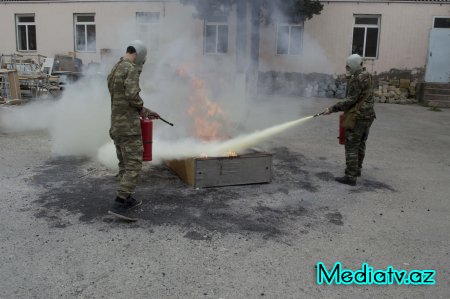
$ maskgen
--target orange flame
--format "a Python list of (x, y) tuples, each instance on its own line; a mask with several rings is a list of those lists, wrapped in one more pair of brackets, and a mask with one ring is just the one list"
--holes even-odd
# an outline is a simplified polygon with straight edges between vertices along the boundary
[(220, 105), (210, 99), (210, 93), (206, 86), (206, 84), (204, 80), (190, 73), (189, 68), (187, 64), (183, 64), (178, 68), (177, 73), (181, 78), (189, 78), (191, 83), (192, 93), (188, 98), (192, 105), (188, 108), (187, 112), (194, 120), (194, 127), (196, 136), (206, 141), (216, 140), (224, 138), (223, 129), (224, 129), (223, 125), (225, 122), (225, 113)]

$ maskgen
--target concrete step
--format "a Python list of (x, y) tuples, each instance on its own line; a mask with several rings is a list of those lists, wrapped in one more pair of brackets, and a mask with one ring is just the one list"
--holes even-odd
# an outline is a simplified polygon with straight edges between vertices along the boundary
[(424, 83), (424, 88), (443, 89), (450, 89), (450, 83)]
[(450, 101), (444, 101), (434, 100), (430, 100), (432, 101), (427, 101), (425, 102), (428, 106), (433, 107), (450, 108)]
[(433, 100), (446, 101), (450, 101), (450, 95), (432, 94), (424, 94), (424, 100), (427, 101)]
[(424, 91), (424, 95), (433, 94), (446, 95), (450, 95), (450, 88), (448, 89), (444, 89), (428, 87), (425, 87)]
[(418, 82), (417, 85), (417, 89), (416, 98), (418, 101), (428, 105), (436, 105), (439, 107), (449, 107), (450, 104), (446, 102), (450, 102), (450, 83), (432, 83)]

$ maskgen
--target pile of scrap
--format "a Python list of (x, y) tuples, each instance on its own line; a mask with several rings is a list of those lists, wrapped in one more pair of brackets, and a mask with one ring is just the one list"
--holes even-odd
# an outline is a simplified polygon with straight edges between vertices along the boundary
[[(48, 76), (44, 74), (40, 73), (36, 73), (34, 74), (28, 74), (30, 75), (22, 74), (19, 76), (21, 92), (24, 97), (37, 98), (47, 95), (53, 88), (51, 84), (49, 83)], [(59, 89), (58, 87), (55, 88)]]
[(0, 69), (0, 104), (21, 104), (21, 98), (20, 81), (17, 70), (4, 69)]
[(4, 106), (7, 105), (22, 105), (23, 101), (24, 100), (18, 99), (16, 99), (8, 100), (0, 98), (0, 105)]
[(42, 73), (46, 74), (48, 77), (48, 81), (52, 87), (48, 90), (50, 92), (54, 91), (56, 86), (60, 90), (64, 90), (64, 85), (73, 83), (77, 81), (82, 75), (82, 60), (69, 53), (69, 55), (59, 54), (52, 58), (45, 58), (41, 68)]
[(415, 99), (416, 93), (416, 88), (417, 82), (412, 82), (408, 79), (395, 79), (397, 80), (384, 81), (380, 81), (378, 89), (374, 93), (374, 98), (375, 102), (384, 103), (404, 104), (408, 104), (417, 103), (417, 100)]
[(47, 57), (40, 55), (29, 55), (25, 57), (19, 54), (12, 54), (10, 55), (1, 55), (0, 60), (0, 66), (9, 71), (17, 71), (20, 92), (18, 97), (6, 95), (5, 98), (15, 99), (26, 98), (39, 98), (50, 94), (54, 95), (60, 90), (58, 77), (50, 76), (41, 71), (41, 66)]

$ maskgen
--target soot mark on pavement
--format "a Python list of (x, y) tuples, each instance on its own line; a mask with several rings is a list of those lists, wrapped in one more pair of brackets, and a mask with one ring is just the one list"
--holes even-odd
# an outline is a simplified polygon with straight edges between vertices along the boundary
[(331, 212), (333, 213), (328, 213), (327, 212), (326, 217), (329, 221), (330, 222), (336, 225), (338, 225), (342, 226), (344, 224), (343, 219), (343, 217), (341, 213), (339, 212)]
[[(274, 177), (272, 184), (233, 186), (220, 188), (194, 189), (184, 183), (165, 166), (146, 169), (142, 174), (142, 181), (136, 190), (136, 197), (143, 200), (143, 204), (136, 211), (136, 216), (143, 220), (137, 225), (171, 225), (183, 227), (187, 230), (186, 238), (200, 239), (194, 232), (198, 229), (222, 233), (239, 232), (256, 232), (268, 237), (284, 234), (290, 221), (303, 217), (315, 218), (313, 209), (305, 209), (300, 202), (274, 208), (255, 204), (259, 198), (282, 193), (288, 195), (290, 190), (302, 189), (315, 193), (317, 189), (310, 180), (309, 173), (301, 169), (306, 157), (291, 152), (284, 147), (275, 150)], [(92, 162), (85, 159), (70, 157), (52, 159), (36, 170), (34, 182), (45, 189), (37, 201), (40, 208), (34, 215), (39, 218), (46, 218), (53, 226), (62, 228), (72, 224), (66, 220), (68, 214), (79, 215), (79, 221), (89, 223), (105, 222), (115, 226), (115, 221), (108, 221), (107, 212), (113, 202), (117, 180), (110, 171), (95, 168), (101, 166), (97, 164), (92, 168)]]
[(363, 179), (359, 180), (358, 179), (357, 185), (360, 188), (350, 191), (354, 193), (369, 192), (373, 192), (379, 190), (388, 190), (392, 192), (397, 192), (397, 190), (385, 183), (373, 180)]
[(34, 178), (35, 183), (46, 189), (37, 201), (45, 210), (37, 212), (35, 216), (39, 218), (48, 218), (52, 222), (63, 221), (61, 215), (64, 210), (76, 214), (81, 213), (80, 221), (91, 221), (107, 210), (111, 202), (111, 198), (114, 194), (112, 191), (114, 181), (112, 177), (108, 178), (94, 179), (88, 179), (82, 172), (81, 166), (85, 164), (88, 160), (80, 158), (67, 157), (50, 160), (46, 165), (39, 168)]
[(332, 173), (328, 172), (318, 172), (320, 173), (316, 173), (316, 176), (323, 181), (334, 181), (334, 175)]
[(303, 154), (295, 153), (291, 152), (287, 147), (280, 147), (274, 149), (273, 170), (273, 175), (276, 180), (281, 183), (285, 186), (287, 185), (291, 187), (296, 188), (295, 187), (303, 189), (312, 193), (318, 192), (318, 187), (312, 183), (309, 173), (300, 167), (307, 165), (305, 164), (306, 158)]
[(190, 231), (184, 235), (184, 237), (193, 240), (198, 240), (209, 241), (211, 240), (211, 236), (210, 236), (196, 232), (197, 231)]

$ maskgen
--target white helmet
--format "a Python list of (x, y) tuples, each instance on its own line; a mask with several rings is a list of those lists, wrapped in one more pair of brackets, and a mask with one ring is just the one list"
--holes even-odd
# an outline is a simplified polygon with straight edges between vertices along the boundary
[(147, 53), (147, 48), (144, 43), (140, 40), (134, 40), (128, 45), (134, 47), (136, 51), (136, 59), (135, 63), (138, 67), (142, 67), (145, 62)]
[(358, 71), (362, 69), (362, 59), (360, 55), (356, 54), (352, 54), (347, 58), (346, 69), (348, 75), (352, 75), (356, 73)]

